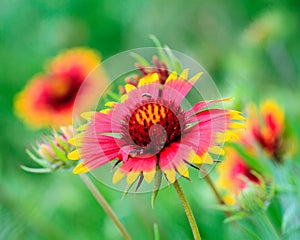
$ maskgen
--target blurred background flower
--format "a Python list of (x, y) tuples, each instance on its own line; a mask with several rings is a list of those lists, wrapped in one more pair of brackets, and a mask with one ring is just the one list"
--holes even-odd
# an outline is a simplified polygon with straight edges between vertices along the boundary
[(284, 121), (284, 113), (275, 100), (272, 99), (262, 102), (259, 109), (253, 104), (248, 104), (248, 132), (247, 137), (251, 139), (254, 143), (258, 144), (268, 155), (272, 157), (274, 161), (280, 163), (282, 160), (284, 138), (284, 130), (285, 126)]
[(247, 117), (246, 131), (239, 131), (239, 138), (236, 145), (226, 147), (226, 153), (224, 161), (217, 168), (219, 174), (218, 185), (228, 193), (225, 197), (229, 204), (235, 203), (234, 197), (235, 198), (239, 197), (241, 193), (248, 185), (261, 184), (264, 182), (257, 176), (260, 174), (265, 177), (269, 177), (260, 166), (264, 165), (265, 157), (262, 157), (262, 150), (269, 157), (277, 163), (281, 163), (283, 160), (284, 152), (283, 145), (285, 141), (283, 134), (285, 126), (283, 110), (278, 105), (274, 99), (269, 99), (262, 102), (258, 110), (257, 107), (254, 103), (249, 103), (246, 107), (247, 111), (245, 113)]
[(260, 184), (260, 180), (253, 174), (253, 170), (254, 171), (233, 147), (226, 147), (226, 157), (224, 161), (218, 165), (218, 170), (219, 174), (218, 185), (219, 187), (227, 192), (224, 199), (226, 203), (230, 205), (235, 203), (235, 197), (239, 196), (242, 190), (244, 190), (250, 182), (257, 184)]
[(35, 77), (28, 84), (25, 89), (18, 93), (15, 99), (15, 110), (17, 115), (31, 127), (54, 126), (56, 127), (62, 125), (71, 124), (75, 99), (83, 82), (91, 71), (100, 64), (100, 58), (98, 53), (93, 50), (85, 48), (75, 48), (63, 52), (49, 62), (46, 68), (46, 72)]

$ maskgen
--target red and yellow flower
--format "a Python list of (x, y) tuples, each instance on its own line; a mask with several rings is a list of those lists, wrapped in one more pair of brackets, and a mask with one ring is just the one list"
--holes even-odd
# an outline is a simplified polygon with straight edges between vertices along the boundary
[(259, 178), (254, 174), (252, 169), (238, 152), (237, 150), (232, 147), (226, 147), (226, 152), (225, 159), (218, 165), (217, 170), (219, 174), (217, 185), (226, 192), (224, 199), (226, 203), (230, 205), (235, 203), (235, 197), (238, 197), (243, 190), (250, 184), (260, 184)]
[(213, 164), (215, 159), (224, 154), (222, 147), (223, 141), (235, 136), (234, 129), (243, 127), (242, 123), (237, 121), (244, 119), (239, 112), (221, 109), (207, 109), (214, 103), (230, 100), (225, 99), (206, 101), (201, 101), (187, 111), (182, 108), (182, 102), (202, 73), (197, 74), (188, 80), (188, 71), (184, 70), (179, 77), (176, 72), (170, 73), (165, 82), (161, 83), (160, 75), (156, 73), (148, 74), (141, 78), (136, 85), (126, 84), (125, 88), (126, 94), (122, 96), (120, 102), (109, 102), (105, 105), (109, 108), (98, 112), (88, 112), (81, 115), (90, 121), (78, 129), (79, 134), (70, 141), (79, 148), (69, 154), (69, 158), (75, 160), (82, 160), (80, 164), (74, 169), (74, 173), (78, 174), (90, 171), (114, 160), (116, 161), (115, 165), (122, 164), (114, 173), (113, 184), (117, 182), (127, 175), (127, 184), (132, 184), (139, 178), (144, 179), (150, 184), (158, 168), (163, 172), (169, 182), (173, 183), (179, 175), (189, 179), (188, 165), (199, 169), (202, 164)]
[[(255, 158), (259, 155), (259, 149), (262, 149), (276, 161), (281, 162), (282, 146), (282, 138), (284, 127), (284, 116), (283, 112), (278, 105), (275, 100), (267, 100), (262, 102), (259, 109), (253, 104), (249, 104), (247, 107), (248, 120), (246, 126), (246, 131), (239, 133), (240, 137), (237, 143), (243, 147), (249, 155)], [(219, 172), (218, 185), (228, 193), (225, 197), (226, 202), (230, 204), (235, 202), (234, 198), (239, 196), (242, 191), (250, 184), (260, 184), (260, 181), (254, 173), (253, 169), (247, 164), (247, 162), (235, 148), (228, 146), (224, 160), (218, 167), (217, 170)]]
[(265, 100), (260, 106), (258, 111), (255, 105), (248, 105), (248, 111), (249, 119), (248, 126), (249, 136), (251, 136), (255, 142), (257, 142), (263, 150), (279, 162), (281, 161), (282, 147), (282, 138), (284, 130), (284, 114), (282, 109), (280, 108), (275, 100)]
[(87, 76), (100, 62), (99, 55), (93, 50), (85, 48), (77, 48), (65, 51), (49, 62), (46, 69), (46, 73), (40, 74), (34, 77), (22, 91), (15, 98), (14, 106), (16, 114), (30, 126), (37, 128), (45, 126), (55, 126), (71, 124), (72, 120), (73, 107), (76, 96), (82, 83)]

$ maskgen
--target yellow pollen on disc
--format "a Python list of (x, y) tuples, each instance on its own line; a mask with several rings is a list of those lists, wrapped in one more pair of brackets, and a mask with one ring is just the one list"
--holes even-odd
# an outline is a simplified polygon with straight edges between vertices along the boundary
[(159, 107), (156, 105), (154, 105), (154, 115), (159, 116), (159, 111), (158, 113)]
[(147, 124), (153, 123), (151, 124), (156, 124), (160, 122), (161, 118), (165, 118), (166, 116), (165, 108), (162, 105), (159, 109), (159, 105), (155, 104), (148, 104), (148, 105), (141, 107), (143, 108), (138, 109), (136, 113), (135, 114), (135, 119), (140, 125), (144, 125), (145, 120)]
[(161, 112), (160, 113), (163, 119), (164, 118), (166, 117), (165, 108), (161, 108)]

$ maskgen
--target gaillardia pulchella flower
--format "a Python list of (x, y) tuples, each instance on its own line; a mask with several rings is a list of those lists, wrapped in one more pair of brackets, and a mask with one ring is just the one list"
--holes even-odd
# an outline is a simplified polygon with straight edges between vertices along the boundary
[(180, 77), (175, 73), (170, 74), (164, 85), (160, 84), (158, 74), (155, 73), (140, 80), (138, 86), (126, 85), (127, 94), (122, 99), (121, 103), (108, 103), (112, 108), (95, 114), (92, 121), (86, 127), (86, 131), (79, 135), (79, 149), (69, 155), (71, 159), (83, 159), (83, 162), (73, 171), (77, 173), (86, 172), (115, 159), (122, 163), (121, 167), (117, 170), (112, 181), (116, 182), (126, 175), (128, 184), (133, 183), (139, 175), (149, 182), (153, 179), (157, 166), (164, 172), (167, 178), (171, 183), (175, 181), (177, 172), (183, 176), (188, 177), (188, 169), (186, 164), (192, 164), (214, 163), (211, 154), (222, 154), (223, 151), (218, 144), (220, 133), (224, 135), (230, 128), (241, 127), (241, 123), (233, 122), (231, 120), (244, 120), (238, 112), (219, 109), (203, 110), (209, 105), (222, 100), (218, 100), (207, 102), (200, 102), (188, 111), (184, 111), (180, 105), (182, 101), (200, 75), (199, 74), (187, 81), (187, 70)]
[(249, 105), (247, 113), (249, 114), (248, 129), (249, 133), (245, 133), (255, 142), (264, 150), (268, 154), (273, 157), (275, 161), (280, 162), (282, 157), (283, 151), (283, 143), (284, 121), (284, 114), (282, 109), (280, 108), (275, 100), (267, 100), (262, 102), (258, 111), (256, 106), (253, 104)]
[[(276, 161), (281, 163), (281, 157), (283, 149), (283, 144), (284, 116), (282, 111), (274, 100), (265, 100), (261, 105), (258, 112), (256, 105), (252, 104), (247, 104), (247, 113), (248, 117), (246, 127), (246, 131), (240, 132), (238, 141), (236, 143), (244, 150), (247, 155), (262, 165), (264, 160), (259, 158), (260, 148), (264, 151)], [(262, 185), (262, 181), (257, 174), (261, 174), (264, 178), (268, 178), (267, 173), (260, 169), (253, 169), (247, 162), (246, 158), (233, 146), (227, 146), (226, 154), (222, 163), (218, 166), (217, 170), (219, 173), (218, 185), (227, 192), (225, 199), (232, 200), (227, 202), (235, 203), (234, 198), (240, 197), (240, 194), (250, 186)]]
[(34, 172), (51, 172), (61, 170), (72, 170), (76, 163), (77, 162), (72, 161), (67, 158), (68, 153), (74, 150), (74, 146), (68, 143), (68, 140), (74, 135), (74, 131), (72, 126), (63, 126), (56, 130), (52, 130), (52, 134), (46, 134), (37, 142), (35, 146), (32, 146), (32, 150), (26, 149), (26, 151), (31, 158), (35, 162), (43, 168), (30, 168), (25, 166), (21, 166), (24, 170)]
[[(238, 150), (231, 146), (226, 146), (225, 149), (226, 153), (224, 159), (217, 167), (217, 171), (219, 174), (217, 184), (224, 192), (224, 202), (229, 206), (228, 210), (235, 212), (237, 209), (246, 213), (245, 215), (256, 212), (260, 209), (264, 208), (265, 204), (268, 204), (269, 200), (273, 197), (274, 186), (272, 178), (263, 168), (259, 172), (247, 163), (244, 157), (238, 151)], [(249, 146), (245, 139), (241, 137), (239, 143), (246, 147), (248, 152), (249, 156), (254, 154), (254, 149)], [(231, 205), (236, 206), (231, 209)]]
[(76, 48), (65, 51), (56, 57), (47, 65), (46, 72), (35, 76), (28, 84), (16, 97), (14, 107), (17, 115), (29, 125), (29, 126), (37, 128), (47, 126), (54, 126), (67, 125), (72, 123), (72, 118), (74, 102), (82, 83), (88, 75), (100, 62), (100, 58), (97, 52), (93, 50), (85, 48)]
[[(225, 146), (226, 152), (224, 159), (217, 167), (217, 171), (219, 174), (218, 182), (217, 183), (220, 188), (226, 192), (224, 199), (226, 203), (230, 205), (235, 203), (235, 199), (239, 196), (241, 192), (249, 186), (249, 184), (260, 184), (260, 179), (254, 174), (254, 170), (252, 169), (238, 152), (237, 150), (230, 146)], [(239, 143), (242, 143), (243, 139), (239, 139)]]
[(81, 126), (78, 131), (82, 131), (70, 141), (79, 148), (69, 154), (70, 159), (83, 161), (73, 171), (77, 174), (87, 172), (114, 160), (121, 165), (115, 172), (113, 178), (114, 184), (127, 175), (127, 183), (132, 185), (138, 177), (150, 183), (154, 177), (157, 169), (161, 169), (169, 182), (174, 183), (178, 174), (189, 179), (188, 165), (200, 168), (196, 165), (213, 164), (215, 158), (224, 153), (221, 147), (222, 143), (233, 135), (232, 129), (243, 127), (243, 123), (237, 121), (244, 119), (239, 112), (221, 109), (208, 109), (209, 106), (217, 102), (225, 101), (230, 99), (213, 100), (205, 102), (201, 101), (187, 111), (181, 105), (186, 96), (202, 73), (196, 75), (187, 81), (188, 73), (186, 68), (179, 77), (175, 71), (169, 75), (164, 84), (160, 83), (159, 75), (155, 72), (140, 79), (137, 86), (129, 84), (125, 85), (126, 93), (122, 97), (120, 102), (107, 102), (108, 109), (98, 112), (83, 113), (82, 117), (91, 120), (88, 124)]

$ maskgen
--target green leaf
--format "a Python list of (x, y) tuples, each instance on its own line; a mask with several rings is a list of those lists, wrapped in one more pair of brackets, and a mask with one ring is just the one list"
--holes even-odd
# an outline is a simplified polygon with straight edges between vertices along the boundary
[(154, 208), (154, 204), (157, 197), (158, 193), (159, 192), (162, 180), (162, 171), (157, 168), (157, 170), (155, 176), (154, 189), (152, 194), (151, 203), (152, 208)]
[(154, 223), (153, 227), (154, 231), (154, 240), (160, 240), (160, 236), (158, 227), (157, 223)]
[[(300, 228), (300, 223), (297, 221), (294, 220), (298, 218), (297, 215), (298, 213), (296, 204), (291, 203), (285, 210), (282, 219), (282, 232), (285, 234), (295, 231), (295, 230)], [(297, 202), (296, 196), (293, 202)]]
[(226, 212), (224, 211), (231, 212), (237, 212), (237, 209), (232, 206), (230, 206), (217, 204), (215, 205), (210, 206), (210, 208), (216, 210)]
[(132, 188), (133, 184), (130, 184), (129, 186), (128, 184), (122, 196), (121, 200), (123, 200), (127, 195), (130, 189)]
[(170, 66), (170, 62), (169, 64), (168, 58), (165, 52), (164, 53), (164, 48), (162, 46), (160, 42), (156, 37), (157, 36), (151, 35), (150, 34), (150, 39), (153, 41), (156, 46), (157, 47), (160, 60), (166, 64), (169, 69)]
[(138, 54), (134, 52), (133, 52), (129, 54), (131, 55), (131, 56), (137, 60), (139, 64), (145, 67), (150, 66), (150, 65), (147, 60)]
[(53, 142), (48, 136), (46, 136), (44, 137), (48, 140), (47, 141), (51, 146), (54, 151), (55, 155), (61, 160), (66, 161), (68, 161), (68, 159), (66, 155), (66, 152), (65, 152), (61, 149), (54, 143)]
[(65, 151), (66, 152), (69, 150), (68, 143), (60, 137), (58, 135), (56, 139), (58, 139), (59, 143)]
[(99, 135), (107, 136), (120, 139), (121, 137), (122, 139), (122, 137), (121, 133), (116, 133), (106, 132), (108, 133), (100, 132), (102, 133), (98, 132)]
[(116, 93), (112, 92), (114, 91), (110, 91), (106, 93), (105, 98), (106, 96), (109, 100), (110, 101), (114, 101), (118, 102), (120, 99), (120, 95)]
[(41, 166), (45, 168), (49, 168), (52, 169), (52, 167), (48, 164), (46, 164), (48, 163), (44, 161), (46, 160), (36, 157), (29, 149), (25, 149), (25, 151), (29, 156), (32, 160)]
[(245, 231), (250, 238), (251, 236), (251, 239), (256, 240), (261, 240), (261, 238), (252, 231), (247, 228), (242, 226), (243, 231)]
[(247, 215), (245, 212), (240, 212), (236, 214), (229, 217), (224, 220), (224, 223), (227, 223), (238, 220), (243, 219), (248, 216)]
[(181, 64), (173, 53), (171, 49), (167, 46), (165, 48), (166, 53), (168, 54), (169, 58), (171, 61), (171, 63), (175, 71), (179, 74), (182, 72), (182, 68)]
[(25, 171), (33, 173), (47, 173), (51, 172), (51, 170), (47, 168), (32, 168), (22, 165), (20, 165), (21, 169), (23, 169)]

